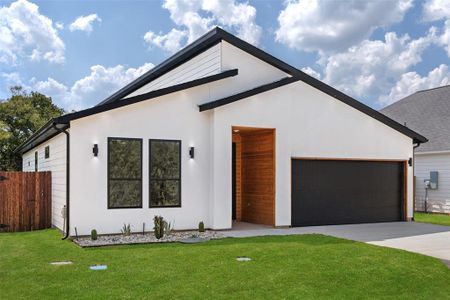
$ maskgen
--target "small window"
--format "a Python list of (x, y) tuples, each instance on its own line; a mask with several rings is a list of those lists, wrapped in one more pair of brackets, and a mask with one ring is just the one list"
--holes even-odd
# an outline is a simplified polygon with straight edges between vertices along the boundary
[(35, 172), (39, 171), (38, 170), (38, 153), (39, 152), (35, 151), (35, 162), (34, 160), (35, 166)]
[(150, 182), (149, 183), (150, 196), (149, 205), (151, 208), (162, 207), (181, 207), (181, 141), (177, 140), (150, 140), (149, 153), (150, 158), (149, 163)]
[(45, 159), (51, 158), (50, 157), (50, 146), (46, 146), (45, 149)]
[(120, 138), (108, 138), (108, 208), (142, 208), (142, 139)]

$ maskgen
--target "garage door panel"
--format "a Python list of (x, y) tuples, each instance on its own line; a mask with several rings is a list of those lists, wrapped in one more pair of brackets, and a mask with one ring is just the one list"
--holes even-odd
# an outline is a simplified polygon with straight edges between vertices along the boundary
[(308, 160), (294, 159), (292, 163), (292, 226), (339, 224), (396, 221), (402, 220), (403, 182), (403, 162), (384, 162), (337, 160)]

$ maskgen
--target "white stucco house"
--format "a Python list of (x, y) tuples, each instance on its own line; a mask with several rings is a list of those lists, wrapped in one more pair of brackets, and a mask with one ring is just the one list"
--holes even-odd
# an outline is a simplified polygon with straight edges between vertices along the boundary
[(426, 135), (429, 140), (429, 142), (415, 149), (414, 169), (416, 182), (415, 187), (415, 210), (422, 211), (450, 214), (450, 85), (419, 91), (400, 100), (382, 109), (381, 112), (403, 124)]
[[(279, 226), (298, 226), (411, 220), (413, 213), (413, 172), (412, 168), (413, 146), (428, 141), (423, 136), (282, 61), (219, 28), (215, 28), (162, 63), (94, 107), (62, 116), (51, 120), (17, 149), (23, 154), (23, 171), (51, 170), (53, 178), (53, 225), (73, 235), (76, 227), (79, 235), (87, 235), (93, 227), (100, 233), (118, 233), (123, 223), (130, 223), (134, 231), (141, 230), (144, 222), (151, 231), (153, 215), (161, 215), (180, 230), (196, 228), (201, 220), (211, 229), (229, 229), (238, 221)], [(64, 221), (61, 211), (65, 205), (67, 213)]]

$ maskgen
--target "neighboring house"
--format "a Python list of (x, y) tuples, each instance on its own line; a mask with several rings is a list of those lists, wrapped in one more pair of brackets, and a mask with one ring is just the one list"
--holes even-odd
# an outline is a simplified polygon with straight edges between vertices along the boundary
[[(24, 171), (33, 171), (37, 151), (37, 170), (52, 170), (54, 178), (53, 195), (53, 224), (62, 230), (61, 207), (67, 202), (69, 234), (87, 235), (93, 227), (100, 233), (119, 233), (123, 223), (130, 223), (135, 231), (141, 231), (144, 222), (151, 231), (153, 215), (160, 215), (174, 223), (176, 229), (194, 229), (202, 220), (209, 229), (231, 229), (234, 220), (277, 226), (296, 226), (410, 220), (413, 215), (413, 176), (411, 162), (414, 144), (423, 143), (428, 139), (280, 60), (220, 29), (216, 28), (94, 107), (51, 120), (17, 149), (23, 154)], [(50, 158), (44, 158), (45, 146), (50, 148)]]
[[(450, 213), (450, 85), (427, 90), (419, 91), (384, 108), (381, 112), (412, 129), (424, 134), (430, 141), (415, 149), (414, 171), (416, 178), (416, 190), (415, 209), (419, 211), (425, 211), (425, 199), (427, 194), (427, 211), (433, 212)], [(437, 172), (437, 185), (426, 190), (424, 181), (430, 179), (430, 172)]]

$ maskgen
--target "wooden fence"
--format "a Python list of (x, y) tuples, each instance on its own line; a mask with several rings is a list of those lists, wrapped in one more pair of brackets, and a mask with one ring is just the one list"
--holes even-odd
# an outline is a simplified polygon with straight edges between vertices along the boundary
[(0, 232), (5, 232), (28, 231), (49, 228), (51, 227), (51, 172), (0, 172)]

